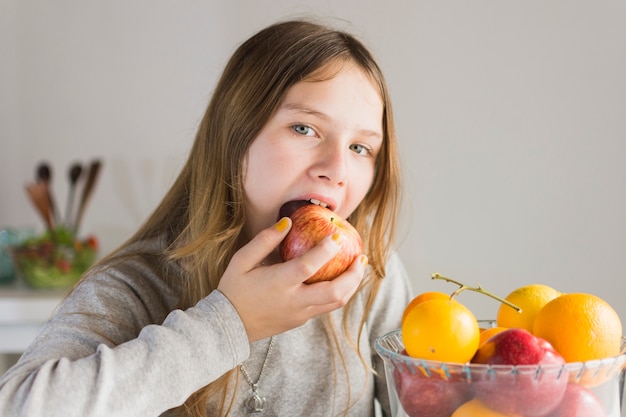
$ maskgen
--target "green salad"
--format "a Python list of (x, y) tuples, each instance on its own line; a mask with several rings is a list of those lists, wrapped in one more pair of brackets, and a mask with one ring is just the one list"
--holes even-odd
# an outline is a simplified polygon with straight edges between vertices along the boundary
[(51, 232), (47, 232), (40, 236), (28, 240), (18, 246), (13, 247), (12, 254), (16, 271), (29, 286), (36, 288), (46, 288), (50, 289), (70, 287), (75, 284), (84, 272), (95, 262), (98, 248), (98, 240), (93, 236), (89, 236), (83, 239), (77, 239), (70, 229), (59, 227)]

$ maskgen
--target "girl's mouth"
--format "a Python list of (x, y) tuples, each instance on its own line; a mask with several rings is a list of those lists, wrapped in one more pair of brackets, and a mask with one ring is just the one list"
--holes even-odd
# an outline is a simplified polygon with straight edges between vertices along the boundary
[(315, 199), (310, 199), (308, 200), (300, 200), (290, 201), (282, 205), (279, 211), (278, 219), (285, 217), (289, 217), (299, 208), (305, 205), (311, 204), (315, 204), (329, 209), (329, 204), (319, 200)]

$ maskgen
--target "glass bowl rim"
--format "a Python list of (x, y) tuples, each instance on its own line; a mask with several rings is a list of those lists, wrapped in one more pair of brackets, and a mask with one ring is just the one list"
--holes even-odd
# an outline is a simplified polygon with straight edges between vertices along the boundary
[(506, 372), (517, 373), (546, 371), (555, 372), (559, 372), (566, 371), (572, 373), (581, 373), (585, 371), (596, 369), (599, 370), (608, 366), (612, 367), (619, 366), (623, 368), (626, 364), (626, 338), (622, 336), (622, 344), (620, 354), (611, 357), (581, 362), (570, 362), (563, 364), (519, 365), (505, 365), (499, 364), (491, 365), (485, 364), (445, 362), (411, 357), (398, 352), (392, 351), (383, 345), (384, 341), (388, 340), (394, 336), (399, 337), (402, 342), (401, 329), (396, 329), (376, 338), (374, 346), (377, 353), (384, 359), (388, 359), (394, 362), (416, 367), (422, 367), (427, 370), (434, 369), (455, 370), (467, 374), (473, 371), (480, 372)]

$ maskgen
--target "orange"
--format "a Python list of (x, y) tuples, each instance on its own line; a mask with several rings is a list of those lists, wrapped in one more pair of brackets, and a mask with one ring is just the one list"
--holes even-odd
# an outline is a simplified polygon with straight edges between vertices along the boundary
[(504, 327), (491, 327), (493, 328), (488, 328), (483, 330), (480, 332), (479, 343), (479, 348), (486, 341), (491, 337), (500, 332), (508, 329)]
[(546, 339), (564, 358), (568, 362), (579, 362), (615, 356), (619, 354), (622, 334), (622, 323), (617, 313), (606, 301), (594, 295), (582, 293), (563, 294), (551, 301), (542, 308), (536, 317), (533, 332), (537, 336)]
[(488, 407), (478, 399), (473, 399), (465, 403), (455, 410), (451, 417), (515, 417), (517, 415), (503, 414)]
[(449, 299), (451, 296), (442, 292), (432, 291), (430, 292), (425, 292), (418, 295), (414, 298), (411, 301), (404, 310), (402, 318), (402, 323), (410, 310), (418, 304), (424, 301), (437, 298), (440, 299)]
[(498, 311), (496, 320), (497, 326), (511, 328), (520, 328), (525, 329), (532, 333), (536, 316), (543, 306), (553, 299), (561, 295), (561, 293), (550, 286), (539, 284), (532, 284), (518, 288), (511, 293), (504, 299), (521, 308), (521, 313), (507, 305), (501, 304)]
[(409, 356), (421, 359), (460, 363), (468, 362), (474, 355), (478, 347), (480, 330), (476, 318), (470, 310), (459, 302), (448, 297), (447, 299), (431, 299), (418, 304), (409, 311), (402, 325), (402, 337), (407, 352)]

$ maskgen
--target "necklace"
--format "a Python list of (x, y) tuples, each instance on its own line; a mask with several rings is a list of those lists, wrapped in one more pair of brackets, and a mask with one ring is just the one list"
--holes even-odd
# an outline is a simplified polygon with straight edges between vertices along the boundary
[(266, 398), (258, 394), (258, 386), (269, 358), (271, 356), (272, 350), (276, 336), (271, 336), (267, 352), (258, 377), (256, 382), (253, 382), (243, 364), (240, 364), (240, 369), (245, 379), (251, 387), (252, 391), (251, 395), (245, 400), (244, 404), (249, 414), (250, 413), (262, 413), (266, 402)]

